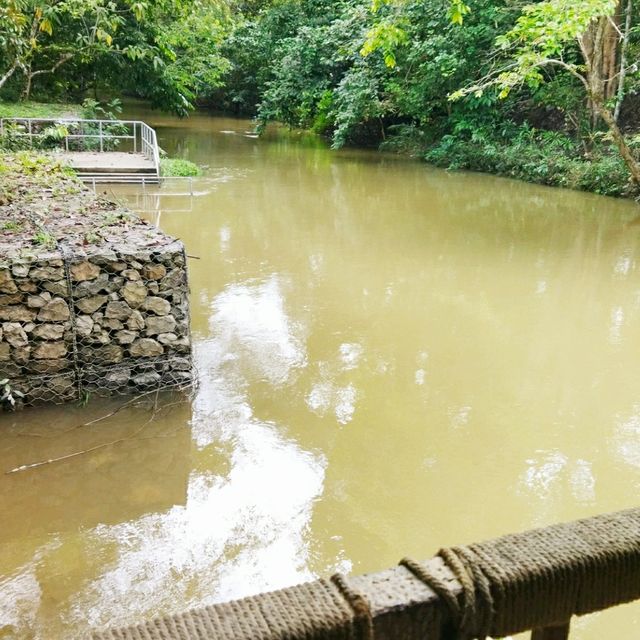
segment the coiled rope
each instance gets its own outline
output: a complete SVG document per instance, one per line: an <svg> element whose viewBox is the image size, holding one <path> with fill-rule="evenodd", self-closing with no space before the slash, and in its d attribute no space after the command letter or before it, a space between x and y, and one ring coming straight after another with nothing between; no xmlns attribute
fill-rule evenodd
<svg viewBox="0 0 640 640"><path fill-rule="evenodd" d="M399 563L435 591L445 604L458 640L483 639L489 636L500 637L526 630L568 622L572 616L593 612L640 598L640 508L511 535L480 543L441 549L438 554L463 589L455 590L426 564L406 558Z"/></svg>

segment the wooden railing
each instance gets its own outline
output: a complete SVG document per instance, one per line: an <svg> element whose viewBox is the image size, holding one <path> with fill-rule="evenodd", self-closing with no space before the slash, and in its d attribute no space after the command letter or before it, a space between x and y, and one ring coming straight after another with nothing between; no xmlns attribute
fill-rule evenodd
<svg viewBox="0 0 640 640"><path fill-rule="evenodd" d="M244 599L168 616L123 629L97 632L94 640L160 639L271 640L334 640L338 639L379 640L433 640L505 636L533 629L532 640L567 640L570 617L601 610L640 598L640 508L513 535L482 543L441 551L437 557L419 564L411 562L376 574L346 578L339 576ZM463 563L451 562L452 557L470 558L471 565Z"/></svg>
<svg viewBox="0 0 640 640"><path fill-rule="evenodd" d="M139 153L152 162L155 169L156 177L160 176L160 153L155 130L142 121L130 120L109 120L66 118L0 118L0 136L5 134L28 139L29 145L33 147L36 141L48 140L51 144L69 151L88 151L100 152L111 151L124 145L124 150Z"/></svg>

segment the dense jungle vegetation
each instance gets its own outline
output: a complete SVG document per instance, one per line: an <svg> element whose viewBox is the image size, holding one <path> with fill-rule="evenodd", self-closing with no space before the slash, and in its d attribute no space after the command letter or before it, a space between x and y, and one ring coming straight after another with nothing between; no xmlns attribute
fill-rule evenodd
<svg viewBox="0 0 640 640"><path fill-rule="evenodd" d="M334 146L365 145L412 153L440 166L478 170L613 195L634 195L640 186L640 16L631 0L547 0L526 5L514 0L377 0L102 0L5 0L0 7L0 98L6 101L35 100L78 102L87 97L136 96L184 116L197 105L257 117L260 127L272 120L313 130L329 138Z"/></svg>

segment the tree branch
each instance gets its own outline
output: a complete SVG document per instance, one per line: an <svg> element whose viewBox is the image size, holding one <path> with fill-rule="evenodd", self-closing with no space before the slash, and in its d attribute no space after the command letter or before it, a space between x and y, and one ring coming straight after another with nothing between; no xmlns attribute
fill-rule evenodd
<svg viewBox="0 0 640 640"><path fill-rule="evenodd" d="M576 69L569 64L560 59L548 59L545 61L541 61L541 63L534 66L540 67L550 65L554 65L558 66L562 68L579 80L589 92L589 86L587 81L585 77L579 73Z"/></svg>
<svg viewBox="0 0 640 640"><path fill-rule="evenodd" d="M61 57L51 68L38 70L30 74L32 78L38 75L48 74L53 73L62 65L69 60L73 58L74 54L70 53L64 53Z"/></svg>
<svg viewBox="0 0 640 640"><path fill-rule="evenodd" d="M16 60L6 73L1 77L0 78L0 88L8 81L17 69L19 65L18 61Z"/></svg>

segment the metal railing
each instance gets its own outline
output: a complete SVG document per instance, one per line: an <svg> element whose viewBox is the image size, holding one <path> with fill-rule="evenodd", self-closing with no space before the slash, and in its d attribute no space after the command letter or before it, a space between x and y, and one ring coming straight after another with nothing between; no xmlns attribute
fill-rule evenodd
<svg viewBox="0 0 640 640"><path fill-rule="evenodd" d="M100 152L111 151L125 143L125 150L140 154L153 163L157 179L160 174L160 154L155 130L142 121L132 120L110 120L67 118L0 118L0 136L9 133L14 136L28 138L31 147L36 140L49 140L53 146L64 148L66 152L79 151L89 151Z"/></svg>

